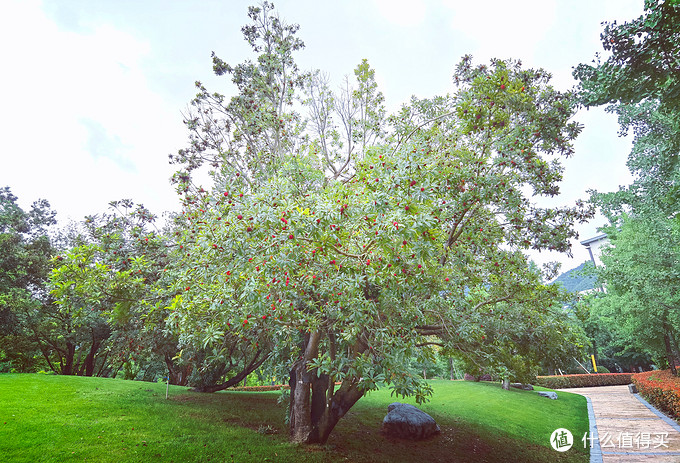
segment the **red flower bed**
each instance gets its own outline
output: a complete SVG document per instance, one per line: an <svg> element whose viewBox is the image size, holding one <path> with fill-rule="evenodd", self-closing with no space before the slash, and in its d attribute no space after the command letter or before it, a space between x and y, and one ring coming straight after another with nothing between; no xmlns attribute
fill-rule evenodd
<svg viewBox="0 0 680 463"><path fill-rule="evenodd" d="M597 374L576 374L570 375L538 376L536 379L536 385L552 389L605 386L618 385L626 385L632 383L633 373L599 373Z"/></svg>
<svg viewBox="0 0 680 463"><path fill-rule="evenodd" d="M633 381L637 388L639 393L650 403L655 407L660 410L676 419L680 418L680 378L673 376L669 370L654 370L633 375Z"/></svg>

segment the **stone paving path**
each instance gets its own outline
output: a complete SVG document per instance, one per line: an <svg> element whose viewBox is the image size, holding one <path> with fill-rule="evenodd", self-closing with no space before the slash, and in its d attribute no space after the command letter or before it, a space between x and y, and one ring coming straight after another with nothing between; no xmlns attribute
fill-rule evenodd
<svg viewBox="0 0 680 463"><path fill-rule="evenodd" d="M630 393L627 386L606 386L603 387L564 389L562 390L582 395L588 399L591 431L588 437L592 437L591 463L624 463L652 462L657 463L680 462L680 426L674 421L660 413L637 394ZM574 445L583 445L582 436L574 436Z"/></svg>

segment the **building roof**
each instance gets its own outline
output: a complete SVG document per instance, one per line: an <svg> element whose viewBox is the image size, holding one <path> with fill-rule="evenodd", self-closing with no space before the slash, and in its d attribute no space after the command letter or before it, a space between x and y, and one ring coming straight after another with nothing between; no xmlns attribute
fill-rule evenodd
<svg viewBox="0 0 680 463"><path fill-rule="evenodd" d="M586 247L593 243L607 239L607 234L601 234L594 237L582 241L579 243Z"/></svg>

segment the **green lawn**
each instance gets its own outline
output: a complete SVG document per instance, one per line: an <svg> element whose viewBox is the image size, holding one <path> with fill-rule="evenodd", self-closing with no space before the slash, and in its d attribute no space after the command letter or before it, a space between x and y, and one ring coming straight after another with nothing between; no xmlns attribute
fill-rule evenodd
<svg viewBox="0 0 680 463"><path fill-rule="evenodd" d="M420 407L435 418L442 429L441 435L425 441L415 442L388 439L378 432L388 404L394 401L387 390L374 392L361 400L340 423L326 446L295 446L288 443L283 407L275 403L279 393L228 392L213 394L193 393L182 387L170 387L170 400L165 400L165 385L109 379L38 375L2 374L0 378L0 453L3 461L16 462L86 461L119 462L208 462L242 462L293 461L297 463L346 461L361 462L467 461L587 462L588 457L579 440L588 429L585 398L560 391L558 401L538 397L535 393L516 390L504 391L496 384L441 381L432 381L436 393L431 402ZM570 429L575 437L575 445L569 452L559 453L550 448L549 435L558 427Z"/></svg>

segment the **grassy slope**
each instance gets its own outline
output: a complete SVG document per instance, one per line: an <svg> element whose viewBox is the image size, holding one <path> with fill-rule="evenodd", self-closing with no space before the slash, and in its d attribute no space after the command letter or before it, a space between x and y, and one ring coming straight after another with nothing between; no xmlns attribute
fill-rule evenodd
<svg viewBox="0 0 680 463"><path fill-rule="evenodd" d="M435 418L442 429L441 435L420 443L387 439L377 432L387 406L394 400L387 391L373 392L358 403L338 425L326 447L298 447L288 444L282 406L275 405L278 393L238 393L196 394L179 387L170 387L171 400L165 401L165 385L96 378L0 374L0 453L4 461L104 461L119 462L176 461L219 461L254 462L277 461L313 462L344 461L406 462L423 460L438 461L588 461L579 439L587 429L585 398L573 394L559 393L560 399L555 401L539 397L534 393L516 390L503 391L495 384L440 381L432 382L436 392L432 401L421 407ZM573 449L561 455L549 448L549 434L558 427L570 428L576 441ZM258 427L271 424L277 433L266 435L258 432Z"/></svg>

